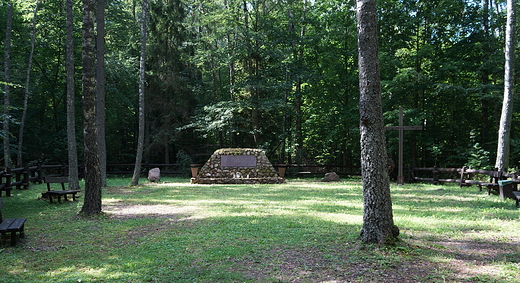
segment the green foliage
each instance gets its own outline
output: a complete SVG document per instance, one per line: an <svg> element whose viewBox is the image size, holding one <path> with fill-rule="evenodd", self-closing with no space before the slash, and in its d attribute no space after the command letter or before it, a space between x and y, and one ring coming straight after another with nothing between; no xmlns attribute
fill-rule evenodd
<svg viewBox="0 0 520 283"><path fill-rule="evenodd" d="M482 147L479 143L475 141L476 137L476 134L473 130L471 133L471 141L475 144L471 145L470 144L470 148L467 153L468 157L468 162L464 165L474 169L491 170L495 167L491 164L490 158L490 153L482 148Z"/></svg>
<svg viewBox="0 0 520 283"><path fill-rule="evenodd" d="M147 134L146 157L151 162L164 162L169 153L184 150L188 155L209 154L219 147L260 147L267 151L270 158L282 162L331 163L354 166L359 164L359 128L356 19L354 11L355 1L267 1L155 0L150 3L150 15L146 98ZM505 20L502 2L488 9L481 5L486 1L422 1L378 0L380 58L385 125L397 125L397 108L405 108L405 125L426 125L425 131L405 131L405 166L422 166L459 167L466 165L488 167L496 152L496 135L503 88L503 32ZM62 1L42 1L38 16L37 41L32 73L24 149L26 160L38 160L44 153L45 159L61 163L67 158L64 150L65 130L64 14ZM135 160L138 67L140 4L129 0L106 0L106 113L107 157L109 163L129 163ZM13 84L24 86L32 15L35 1L20 0L15 3L11 56ZM76 0L75 10L76 111L78 127L82 126L81 109L81 43L81 6ZM520 154L514 145L520 143L520 115L514 114L511 135L511 165L520 166ZM20 120L23 88L12 89L12 119ZM390 131L386 133L389 155L397 157L397 132ZM0 3L0 18L5 18L6 1ZM3 20L0 24L0 37L6 34ZM78 129L78 146L82 144L82 131ZM10 135L16 136L17 126L13 124Z"/></svg>
<svg viewBox="0 0 520 283"><path fill-rule="evenodd" d="M483 150L479 143L475 143L477 144L474 144L470 153L468 161L465 165L466 166L476 169L488 170L492 169L493 166L490 164L489 153L488 151Z"/></svg>
<svg viewBox="0 0 520 283"><path fill-rule="evenodd" d="M176 157L176 162L181 170L181 171L185 177L191 176L190 165L191 164L193 164L193 160L192 159L185 151L181 150L177 152Z"/></svg>

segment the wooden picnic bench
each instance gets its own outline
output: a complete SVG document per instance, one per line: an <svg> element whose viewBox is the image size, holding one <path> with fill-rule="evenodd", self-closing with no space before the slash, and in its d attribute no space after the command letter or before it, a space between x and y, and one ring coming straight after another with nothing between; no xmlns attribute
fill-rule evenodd
<svg viewBox="0 0 520 283"><path fill-rule="evenodd" d="M42 197L44 198L48 198L51 203L53 202L53 196L57 196L59 204L61 201L61 197L63 196L65 201L68 201L67 196L68 195L70 194L72 196L72 200L75 201L77 197L76 194L80 192L80 190L66 190L65 188L65 184L68 183L68 177L66 176L45 176L44 179L45 184L46 183L47 187L47 191L42 193ZM61 184L61 186L62 190L51 190L51 184Z"/></svg>
<svg viewBox="0 0 520 283"><path fill-rule="evenodd" d="M1 210L3 207L3 200L0 196L0 232L2 236L4 236L8 233L11 233L11 246L14 246L16 243L16 232L19 232L20 239L25 237L24 229L24 225L26 220L26 218L10 218L3 220L1 212Z"/></svg>
<svg viewBox="0 0 520 283"><path fill-rule="evenodd" d="M488 192L488 195L490 195L492 191L499 192L499 188L500 186L498 181L503 180L507 177L502 172L495 169L496 170L492 171L488 174L490 178L490 182L481 182L480 186L482 190L482 186L486 187Z"/></svg>
<svg viewBox="0 0 520 283"><path fill-rule="evenodd" d="M517 189L517 183L516 183L512 180L502 180L497 182L499 182L499 193L502 200L504 200L507 198L511 199L516 201L516 207L518 208L520 204L520 193Z"/></svg>

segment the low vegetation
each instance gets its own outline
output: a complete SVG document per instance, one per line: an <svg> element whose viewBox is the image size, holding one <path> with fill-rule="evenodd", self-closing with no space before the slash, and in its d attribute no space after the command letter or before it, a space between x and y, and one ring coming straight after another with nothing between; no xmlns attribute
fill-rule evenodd
<svg viewBox="0 0 520 283"><path fill-rule="evenodd" d="M191 185L187 179L166 179L159 183L152 183L142 180L143 185L128 187L130 179L109 179L109 186L103 190L103 216L88 219L76 217L83 201L51 204L38 198L45 189L43 185L31 185L30 190L14 190L14 197L4 198L3 217L27 217L26 237L10 248L9 239L0 241L0 273L2 282L374 282L520 282L520 255L519 212L512 201L504 201L475 187L460 188L452 184L438 185L411 184L400 186L392 185L394 217L402 232L397 246L384 249L360 245L358 238L363 216L360 180L326 183L309 180L291 180L281 185Z"/></svg>

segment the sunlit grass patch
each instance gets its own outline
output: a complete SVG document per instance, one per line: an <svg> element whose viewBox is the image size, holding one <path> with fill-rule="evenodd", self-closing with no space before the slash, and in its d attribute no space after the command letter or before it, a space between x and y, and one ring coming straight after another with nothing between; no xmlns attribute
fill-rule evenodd
<svg viewBox="0 0 520 283"><path fill-rule="evenodd" d="M108 187L103 189L103 216L87 219L77 217L83 201L53 204L37 199L45 185L34 185L27 191L15 191L15 197L5 199L4 216L22 216L28 218L26 229L27 238L11 249L8 241L1 241L0 264L1 282L325 282L467 282L484 279L493 282L520 282L519 273L520 252L518 230L519 212L511 201L502 201L495 195L490 196L474 187L465 188L449 185L440 186L413 184L391 187L395 221L401 230L401 241L398 246L386 249L360 248L359 233L363 223L363 204L360 180L329 183L299 180L277 185L191 185L188 179L166 178L154 184L142 179L140 185L132 187L126 178L110 178Z"/></svg>

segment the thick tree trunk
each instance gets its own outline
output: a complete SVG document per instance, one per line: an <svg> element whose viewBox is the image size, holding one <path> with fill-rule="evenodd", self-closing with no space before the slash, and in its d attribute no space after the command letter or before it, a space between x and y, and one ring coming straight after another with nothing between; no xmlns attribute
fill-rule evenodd
<svg viewBox="0 0 520 283"><path fill-rule="evenodd" d="M80 188L79 184L78 163L76 140L76 133L75 128L76 124L75 117L75 87L74 72L75 74L74 65L74 48L73 25L73 0L66 0L66 73L67 95L67 136L69 172L69 190L79 190Z"/></svg>
<svg viewBox="0 0 520 283"><path fill-rule="evenodd" d="M136 159L133 176L131 183L132 187L138 184L140 175L142 158L144 146L145 120L145 71L146 53L147 31L148 7L148 0L143 0L142 16L141 39L140 71L139 88L139 115L138 119L139 123L138 140Z"/></svg>
<svg viewBox="0 0 520 283"><path fill-rule="evenodd" d="M92 215L100 213L102 209L101 204L101 182L97 127L96 118L96 79L95 68L96 64L95 39L94 27L96 2L95 0L83 0L82 53L82 65L83 75L82 79L83 85L83 99L84 133L85 176L85 187L84 204L80 213L87 215Z"/></svg>
<svg viewBox="0 0 520 283"><path fill-rule="evenodd" d="M505 54L504 94L498 137L497 157L495 167L500 171L506 171L509 166L510 138L511 122L512 118L514 95L514 90L515 86L514 82L515 56L515 29L516 23L515 19L516 15L516 0L507 0L507 20L506 31Z"/></svg>
<svg viewBox="0 0 520 283"><path fill-rule="evenodd" d="M398 228L393 224L392 206L387 168L387 157L382 110L380 78L378 54L376 8L376 0L357 0L358 37L360 102L361 159L364 206L364 220L361 234L363 243L375 243L381 245L393 243L398 233Z"/></svg>
<svg viewBox="0 0 520 283"><path fill-rule="evenodd" d="M5 48L4 61L5 88L4 92L3 123L3 131L2 135L3 139L4 163L5 168L10 168L12 167L9 132L10 114L9 108L10 106L10 85L11 81L10 72L10 54L11 44L12 22L12 3L7 3L7 14Z"/></svg>

